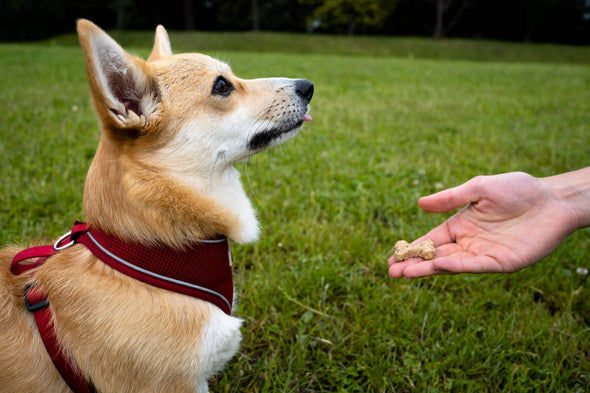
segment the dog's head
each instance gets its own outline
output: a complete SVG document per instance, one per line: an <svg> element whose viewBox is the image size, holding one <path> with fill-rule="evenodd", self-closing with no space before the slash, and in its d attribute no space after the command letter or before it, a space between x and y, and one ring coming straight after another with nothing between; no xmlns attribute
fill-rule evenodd
<svg viewBox="0 0 590 393"><path fill-rule="evenodd" d="M84 54L91 93L101 125L102 138L86 182L84 208L88 222L121 237L143 240L158 239L169 244L223 234L239 242L254 241L259 231L254 212L244 192L233 164L261 151L290 139L299 131L304 121L312 120L308 112L314 84L304 79L274 78L247 80L236 77L227 64L201 54L172 54L168 36L164 27L158 26L153 50L147 61L127 53L107 34L89 21L79 20L78 31Z"/></svg>
<svg viewBox="0 0 590 393"><path fill-rule="evenodd" d="M177 161L183 161L183 165L198 158L221 166L235 163L267 148L281 143L294 136L306 120L311 120L308 111L314 88L310 81L302 79L272 78L247 80L236 77L227 64L202 54L185 54L173 55L166 30L161 26L157 28L154 48L147 61L128 54L107 34L89 21L79 20L78 30L86 61L86 65L96 110L101 120L103 129L110 137L121 140L126 139L136 142L140 139L149 144L169 145L160 151L163 157L168 154Z"/></svg>

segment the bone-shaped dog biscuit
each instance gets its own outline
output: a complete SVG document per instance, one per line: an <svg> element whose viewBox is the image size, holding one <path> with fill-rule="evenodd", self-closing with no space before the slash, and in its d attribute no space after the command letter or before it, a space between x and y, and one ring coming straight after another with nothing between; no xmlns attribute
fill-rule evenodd
<svg viewBox="0 0 590 393"><path fill-rule="evenodd" d="M416 257L420 257L426 260L432 259L436 257L436 251L434 241L428 239L422 242L414 244L410 244L403 240L396 242L394 249L394 254L393 256L396 261L404 261L408 259Z"/></svg>

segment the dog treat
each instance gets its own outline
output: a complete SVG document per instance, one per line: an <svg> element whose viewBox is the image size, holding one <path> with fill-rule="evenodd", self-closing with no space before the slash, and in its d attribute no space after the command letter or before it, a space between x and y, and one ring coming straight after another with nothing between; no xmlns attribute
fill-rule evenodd
<svg viewBox="0 0 590 393"><path fill-rule="evenodd" d="M436 256L435 243L431 240L428 239L422 242L414 244L410 244L403 240L396 242L394 249L394 254L393 256L396 261L404 261L411 258L418 257L428 260L435 258Z"/></svg>

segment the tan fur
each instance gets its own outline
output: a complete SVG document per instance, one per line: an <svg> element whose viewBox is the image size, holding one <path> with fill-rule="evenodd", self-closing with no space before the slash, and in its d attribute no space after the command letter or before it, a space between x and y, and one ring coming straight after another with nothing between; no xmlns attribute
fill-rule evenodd
<svg viewBox="0 0 590 393"><path fill-rule="evenodd" d="M84 213L87 221L97 228L126 240L138 240L149 245L155 239L172 246L180 247L189 240L207 239L230 232L230 228L236 226L235 219L210 199L196 194L172 179L168 178L162 170L147 163L143 163L131 153L109 166L102 166L100 162L109 161L113 153L107 153L108 148L117 149L102 141L89 171L84 194ZM104 211L110 211L113 213L105 216Z"/></svg>
<svg viewBox="0 0 590 393"><path fill-rule="evenodd" d="M302 103L294 89L292 80L280 79L243 80L234 76L228 66L207 56L196 54L173 55L165 28L158 26L153 50L148 61L129 55L90 21L80 20L78 26L93 101L102 129L101 139L86 180L83 205L85 219L90 226L129 241L180 248L191 242L224 235L239 243L256 240L258 229L254 213L243 191L233 164L263 149L249 147L248 142L259 133L287 125L275 144L292 137L298 130L309 101ZM226 315L210 303L150 286L123 275L98 260L83 245L74 245L47 260L34 274L15 276L9 272L10 261L21 248L13 247L0 250L0 387L1 393L34 392L64 393L71 392L54 367L43 345L32 315L24 307L23 293L26 283L36 282L47 294L59 343L83 375L94 383L99 393L164 392L207 392L207 380L228 361L238 348L240 320ZM220 74L232 83L233 90L230 96L212 94L212 86Z"/></svg>

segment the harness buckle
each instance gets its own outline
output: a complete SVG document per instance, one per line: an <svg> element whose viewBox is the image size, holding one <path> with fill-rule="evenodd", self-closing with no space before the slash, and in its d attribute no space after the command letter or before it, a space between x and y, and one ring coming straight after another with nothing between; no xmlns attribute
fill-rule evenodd
<svg viewBox="0 0 590 393"><path fill-rule="evenodd" d="M31 289L34 289L34 284L30 283L26 285L24 293L25 304L28 311L33 313L37 311L41 310L49 306L49 302L45 296L42 292L41 294L33 297L32 303L29 299L29 293Z"/></svg>

